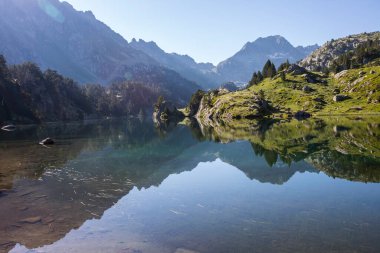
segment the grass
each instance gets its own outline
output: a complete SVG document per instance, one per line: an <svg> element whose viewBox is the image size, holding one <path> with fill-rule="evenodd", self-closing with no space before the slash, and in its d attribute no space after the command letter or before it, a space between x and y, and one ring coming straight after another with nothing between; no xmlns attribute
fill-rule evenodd
<svg viewBox="0 0 380 253"><path fill-rule="evenodd" d="M271 116L277 118L287 118L289 115L301 110L306 111L315 115L361 115L380 114L380 66L360 68L346 71L340 75L332 75L323 77L321 74L315 73L326 83L307 83L303 75L286 75L286 81L281 80L278 76L273 79L268 78L259 84L244 90L229 93L212 97L210 110L219 115L219 119L230 121L234 119L247 118L258 113L255 109L253 98L260 90L264 92L265 99L269 101L272 107L278 110ZM340 102L334 102L333 98L336 94L336 90L339 90L339 94L347 95L351 98ZM310 87L312 91L307 93L301 89L306 86Z"/></svg>

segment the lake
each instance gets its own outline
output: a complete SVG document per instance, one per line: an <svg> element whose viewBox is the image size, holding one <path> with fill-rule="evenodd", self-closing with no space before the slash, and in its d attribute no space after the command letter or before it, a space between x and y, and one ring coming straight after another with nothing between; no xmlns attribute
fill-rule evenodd
<svg viewBox="0 0 380 253"><path fill-rule="evenodd" d="M150 120L123 119L23 126L12 132L0 131L0 252L24 253L37 252L173 252L177 253L210 252L380 252L380 118L341 118L337 117L296 121L270 121L253 123L251 127L242 129L223 126L202 126L188 120L187 124L154 126ZM57 143L49 148L37 143L47 137L53 138Z"/></svg>

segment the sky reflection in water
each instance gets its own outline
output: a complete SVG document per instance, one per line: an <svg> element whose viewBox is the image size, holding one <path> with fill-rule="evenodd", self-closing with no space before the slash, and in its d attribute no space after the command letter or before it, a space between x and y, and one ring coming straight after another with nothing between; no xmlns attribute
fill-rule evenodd
<svg viewBox="0 0 380 253"><path fill-rule="evenodd" d="M194 252L310 252L334 252L338 251L353 252L377 252L380 248L379 238L380 212L380 188L378 183L351 182L345 179L333 178L315 168L308 160L293 161L290 165L278 159L271 168L268 163L268 155L255 155L249 142L239 141L227 144L196 140L187 127L178 127L158 138L153 134L144 136L153 136L136 142L120 138L120 132L113 130L109 138L97 140L104 145L95 150L84 150L75 158L67 161L61 172L55 172L49 176L49 169L43 173L41 184L54 194L48 196L49 200L60 192L68 195L57 202L57 206L72 199L86 206L75 212L68 210L66 215L75 219L81 215L82 209L90 208L91 198L97 194L107 195L95 202L99 206L104 205L104 214L95 207L90 211L97 215L84 216L83 224L70 230L45 246L40 245L34 250L29 251L18 243L10 252ZM100 182L99 178L106 175L110 181ZM75 173L68 173L66 168L71 168ZM76 189L77 195L71 193L71 188ZM57 211L52 215L65 216ZM115 204L107 203L110 198ZM48 207L55 211L50 202Z"/></svg>

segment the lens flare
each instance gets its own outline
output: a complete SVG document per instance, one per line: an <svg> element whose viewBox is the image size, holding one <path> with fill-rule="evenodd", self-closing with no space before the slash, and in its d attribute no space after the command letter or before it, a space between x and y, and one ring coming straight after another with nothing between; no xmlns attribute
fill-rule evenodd
<svg viewBox="0 0 380 253"><path fill-rule="evenodd" d="M54 6L49 0L38 0L39 6L46 14L57 22L62 23L65 21L65 17L64 16L59 9Z"/></svg>

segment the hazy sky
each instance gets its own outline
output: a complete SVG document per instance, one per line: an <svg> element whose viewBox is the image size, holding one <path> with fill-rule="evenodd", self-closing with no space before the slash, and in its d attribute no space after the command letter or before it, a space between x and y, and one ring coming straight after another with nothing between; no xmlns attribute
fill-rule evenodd
<svg viewBox="0 0 380 253"><path fill-rule="evenodd" d="M198 61L217 63L233 55L248 41L252 41L261 36L276 35L281 35L288 39L295 46L299 45L322 44L328 40L356 33L380 30L380 0L222 0L65 0L80 10L91 10L97 18L105 23L129 41L133 38L141 38L147 41L153 40L166 51L190 55Z"/></svg>

